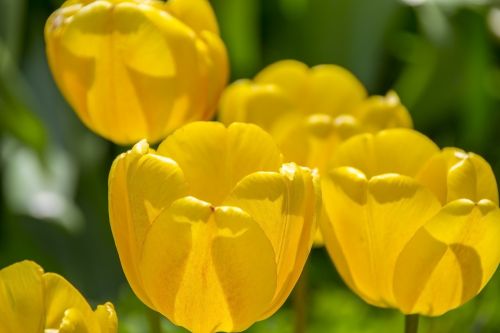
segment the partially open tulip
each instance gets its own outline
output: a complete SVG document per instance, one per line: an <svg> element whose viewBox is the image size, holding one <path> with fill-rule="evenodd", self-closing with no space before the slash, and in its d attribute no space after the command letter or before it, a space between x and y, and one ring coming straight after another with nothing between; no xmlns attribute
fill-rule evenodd
<svg viewBox="0 0 500 333"><path fill-rule="evenodd" d="M367 302L376 306L397 308L404 313L437 316L460 306L478 294L485 286L497 268L500 260L500 217L496 180L488 163L478 155L453 148L439 149L430 139L415 131L404 129L391 129L374 134L366 134L353 137L341 145L332 160L329 171L322 176L323 200L330 221L321 225L328 251L342 277L349 287Z"/></svg>
<svg viewBox="0 0 500 333"><path fill-rule="evenodd" d="M329 160L339 145L344 141L354 135L365 132L373 133L383 129L397 127L412 127L412 120L406 108L402 106L396 93L390 92L385 96L374 96L367 98L367 91L354 75L342 67L334 65L321 65L311 68L300 62L292 60L284 60L271 65L259 73L253 80L239 80L224 90L220 104L220 119L225 125L236 121L257 124L271 134L284 155L285 160L318 169L321 175L325 170ZM321 235L318 231L315 242L318 246L324 244ZM326 219L326 215L323 211L321 219Z"/></svg>
<svg viewBox="0 0 500 333"><path fill-rule="evenodd" d="M271 65L263 70L252 80L239 80L225 89L220 104L220 120L226 124L234 122L247 122L259 125L273 136L285 156L286 161L290 161L313 168L317 168L322 172L325 168L330 157L341 142L356 134L364 132L375 132L383 129L397 127L412 127L412 122L408 112L394 92L390 92L387 96L375 96L368 98L366 90L354 75L342 67L334 65L321 65L310 68L300 62L292 60L284 60Z"/></svg>
<svg viewBox="0 0 500 333"><path fill-rule="evenodd" d="M209 119L214 113L219 96L227 81L228 67L225 47L219 36L217 22L208 0L171 0L167 2L154 0L68 0L48 18L45 29L46 46L49 65L58 86L69 103L84 123L96 133L119 144L130 144L145 138L151 141L158 141L174 129L188 122Z"/></svg>
<svg viewBox="0 0 500 333"><path fill-rule="evenodd" d="M108 303L98 306L94 312L85 299L69 282L59 275L54 273L45 273L41 267L30 261L24 261L12 265L0 270L0 332L7 333L117 333L117 318L112 304Z"/></svg>
<svg viewBox="0 0 500 333"><path fill-rule="evenodd" d="M161 143L157 151L152 150L144 140L115 160L109 176L109 203L111 227L124 272L134 292L147 305L165 316L174 323L197 333L242 331L257 321L267 318L283 304L298 278L311 248L315 225L314 217L317 206L316 176L310 169L291 163L283 164L281 154L270 136L256 125L236 123L228 127L215 122L195 122L179 129Z"/></svg>

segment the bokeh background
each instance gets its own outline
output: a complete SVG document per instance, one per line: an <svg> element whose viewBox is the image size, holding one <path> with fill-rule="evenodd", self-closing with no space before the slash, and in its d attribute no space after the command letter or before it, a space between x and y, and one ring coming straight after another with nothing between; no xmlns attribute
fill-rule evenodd
<svg viewBox="0 0 500 333"><path fill-rule="evenodd" d="M373 94L383 94L390 89L396 90L414 118L415 127L444 146L452 145L483 154L500 177L500 2L485 0L212 0L231 59L232 79L252 76L266 65L284 58L298 59L310 65L329 63L339 64L353 71ZM43 28L47 16L62 3L58 0L0 0L0 267L25 259L34 259L47 270L60 273L76 285L93 304L111 299L117 308L121 333L148 332L151 313L135 297L124 280L109 227L107 209L107 175L114 157L128 148L116 146L97 137L82 125L60 95L50 75L44 51ZM307 267L308 281L303 312L307 315L307 332L402 332L403 318L397 311L376 309L365 304L345 287L323 249L314 249ZM497 273L482 294L468 304L439 318L423 318L420 332L500 332L500 273ZM294 332L294 303L290 300L277 314L251 328L250 332ZM165 332L184 332L163 321Z"/></svg>

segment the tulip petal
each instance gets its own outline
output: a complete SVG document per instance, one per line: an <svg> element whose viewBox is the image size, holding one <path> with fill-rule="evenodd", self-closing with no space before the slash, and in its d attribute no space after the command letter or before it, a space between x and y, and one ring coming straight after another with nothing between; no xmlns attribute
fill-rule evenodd
<svg viewBox="0 0 500 333"><path fill-rule="evenodd" d="M224 93L221 103L221 107L220 120L225 124L229 124L236 121L253 123L261 127L271 133L273 129L277 122L283 121L281 118L297 111L292 104L290 100L278 86L267 84L254 84L247 80L240 80L229 87Z"/></svg>
<svg viewBox="0 0 500 333"><path fill-rule="evenodd" d="M79 291L60 275L52 273L45 273L43 276L45 311L45 328L50 328L54 329L59 328L60 324L64 321L65 313L68 309L77 309L78 311L84 319L86 328L87 327L90 332L98 332L98 326L93 317L94 315L92 310L86 300L79 292Z"/></svg>
<svg viewBox="0 0 500 333"><path fill-rule="evenodd" d="M291 115L281 117L274 127L272 133L284 157L284 161L298 163L296 164L307 166L312 168L317 166L310 164L311 160L311 146L310 133L305 125L302 117Z"/></svg>
<svg viewBox="0 0 500 333"><path fill-rule="evenodd" d="M305 111L308 113L314 113L327 114L335 117L341 114L347 114L352 113L354 109L359 103L365 99L367 94L366 90L360 81L348 70L336 65L320 65L311 69L309 81L310 87L309 106Z"/></svg>
<svg viewBox="0 0 500 333"><path fill-rule="evenodd" d="M99 331L92 330L87 324L87 319L78 308L71 308L66 310L63 317L60 325L57 332L60 333L94 333Z"/></svg>
<svg viewBox="0 0 500 333"><path fill-rule="evenodd" d="M282 60L270 65L262 70L255 78L255 82L259 84L268 84L278 86L287 95L290 100L294 101L296 105L300 105L304 102L303 99L304 93L307 89L308 78L309 74L309 68L304 64L298 61L292 60Z"/></svg>
<svg viewBox="0 0 500 333"><path fill-rule="evenodd" d="M417 172L416 178L420 183L424 184L427 188L431 189L438 198L443 206L447 203L448 172L450 168L461 160L465 153L461 150L454 148L445 148L440 153L435 155L427 161L418 173Z"/></svg>
<svg viewBox="0 0 500 333"><path fill-rule="evenodd" d="M315 198L316 193L314 177L309 169L297 167L293 164L284 164L280 173L264 172L258 172L250 175L241 180L224 204L238 207L247 212L260 225L273 246L278 270L277 283L278 287L271 308L264 314L263 319L274 313L285 301L299 277L301 273L309 253L316 230L315 214L319 205Z"/></svg>
<svg viewBox="0 0 500 333"><path fill-rule="evenodd" d="M452 202L445 206L439 213L419 230L406 246L399 256L396 266L394 278L394 292L400 309L405 313L417 313L433 316L438 316L463 304L478 294L489 280L495 271L500 261L500 252L498 248L498 240L500 236L500 212L496 205L487 199L476 204L466 198Z"/></svg>
<svg viewBox="0 0 500 333"><path fill-rule="evenodd" d="M415 176L425 163L434 155L439 153L439 149L430 139L416 131L408 129L392 129L382 131L374 135L370 134L356 135L339 146L330 163L330 168L345 166L349 166L360 170L369 178L378 175L388 173L396 173L412 177Z"/></svg>
<svg viewBox="0 0 500 333"><path fill-rule="evenodd" d="M137 242L137 246L139 253L142 243L144 242L145 234L150 225L158 216L163 209L168 208L173 201L187 194L187 185L185 182L183 173L175 161L159 155L152 154L148 154L143 156L135 163L129 165L127 179L131 217L133 222L134 234Z"/></svg>
<svg viewBox="0 0 500 333"><path fill-rule="evenodd" d="M247 116L245 105L246 99L252 88L254 86L251 80L241 79L234 82L223 91L219 104L218 120L227 126L234 122L246 122Z"/></svg>
<svg viewBox="0 0 500 333"><path fill-rule="evenodd" d="M481 156L471 153L467 153L460 149L456 148L444 148L441 153L436 155L427 162L417 175L417 179L431 189L438 197L443 205L452 201L466 198L478 203L482 199L490 200L498 205L498 190L496 180L493 171L487 162Z"/></svg>
<svg viewBox="0 0 500 333"><path fill-rule="evenodd" d="M222 124L213 122L197 122L184 126L166 139L159 147L158 153L176 161L183 171L190 188L190 194L200 199L216 205L220 204L241 178L256 171L277 171L281 164L281 156L271 136L255 125L234 123L226 129Z"/></svg>
<svg viewBox="0 0 500 333"><path fill-rule="evenodd" d="M215 34L219 33L217 21L212 8L208 0L169 0L165 5L166 10L174 15L179 19L189 26L199 34L204 31L209 31Z"/></svg>
<svg viewBox="0 0 500 333"><path fill-rule="evenodd" d="M158 215L161 210L169 206L173 200L185 195L186 186L183 180L182 172L174 161L154 154L146 154L150 152L146 142L140 142L129 152L118 157L111 168L109 179L109 211L111 227L124 272L133 290L144 303L151 304L143 290L137 269L140 254L146 231L151 223ZM168 191L163 187L168 185Z"/></svg>
<svg viewBox="0 0 500 333"><path fill-rule="evenodd" d="M0 271L0 332L16 332L37 333L43 330L43 300L42 277L43 271L41 267L34 263L29 261L25 261L11 265L1 270Z"/></svg>
<svg viewBox="0 0 500 333"><path fill-rule="evenodd" d="M451 202L455 200L465 198L477 202L483 199L488 199L498 205L498 191L495 176L490 166L483 158L475 154L471 153L465 155L464 159L452 167L448 173L448 193L447 201Z"/></svg>
<svg viewBox="0 0 500 333"><path fill-rule="evenodd" d="M145 287L157 310L175 323L195 332L210 333L217 331L242 331L258 319L260 313L266 309L274 294L276 287L276 267L273 248L259 225L253 221L251 217L240 209L232 207L215 207L192 197L186 197L173 203L170 209L164 211L150 228L145 241L141 264L142 277Z"/></svg>
<svg viewBox="0 0 500 333"><path fill-rule="evenodd" d="M346 167L333 170L322 178L323 201L330 221L329 225L322 225L323 236L329 253L346 283L364 299L371 304L384 307L395 306L395 302L392 289L392 276L397 257L405 245L419 228L440 209L439 202L431 192L409 177L392 174L377 176L367 180L365 175L357 169Z"/></svg>
<svg viewBox="0 0 500 333"><path fill-rule="evenodd" d="M396 93L391 91L385 96L373 96L363 101L356 109L354 113L359 121L362 125L365 132L375 133L381 130L392 128L413 128L413 123L411 117L408 111L401 103Z"/></svg>
<svg viewBox="0 0 500 333"><path fill-rule="evenodd" d="M98 306L95 312L96 317L99 323L101 333L116 333L118 326L118 321L116 313L114 307L112 303L107 302L106 304Z"/></svg>
<svg viewBox="0 0 500 333"><path fill-rule="evenodd" d="M206 67L205 80L205 88L207 91L207 96L206 109L202 117L194 113L190 121L203 120L211 120L216 110L222 92L227 84L229 77L229 72L228 57L225 45L218 35L215 34L208 31L203 31L200 37L206 43L206 49L202 53L200 49L202 66Z"/></svg>

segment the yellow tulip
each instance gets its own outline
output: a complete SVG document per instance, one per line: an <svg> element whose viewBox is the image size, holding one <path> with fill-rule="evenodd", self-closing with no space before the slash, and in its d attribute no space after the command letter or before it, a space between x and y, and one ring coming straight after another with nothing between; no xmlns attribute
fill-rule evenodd
<svg viewBox="0 0 500 333"><path fill-rule="evenodd" d="M358 135L342 143L332 160L329 171L322 177L323 200L329 219L321 227L328 251L339 272L349 287L367 302L375 306L396 308L406 314L437 316L460 306L478 294L485 286L495 271L500 261L498 242L500 238L500 211L498 207L498 192L495 177L488 163L478 155L453 148L439 149L432 141L420 133L406 129L392 129L373 134Z"/></svg>
<svg viewBox="0 0 500 333"><path fill-rule="evenodd" d="M113 164L109 178L109 203L111 227L124 272L134 292L147 305L165 316L174 323L197 333L209 333L219 331L242 331L257 321L269 317L283 304L297 280L309 254L315 229L316 193L319 189L314 172L291 163L283 164L281 155L271 137L256 125L235 123L227 128L216 122L196 122L183 127L170 136L154 152L144 140L135 145L132 150L119 156Z"/></svg>
<svg viewBox="0 0 500 333"><path fill-rule="evenodd" d="M59 275L54 273L44 273L43 269L35 263L30 261L24 261L12 265L0 270L0 332L7 333L117 333L117 318L112 304L108 303L98 306L94 312L85 299L69 282Z"/></svg>
<svg viewBox="0 0 500 333"><path fill-rule="evenodd" d="M366 90L353 74L341 67L334 65L322 65L311 68L300 62L292 60L284 60L271 65L258 74L253 80L240 80L229 86L223 93L220 104L220 120L226 124L234 122L247 122L259 125L273 136L285 156L286 161L290 161L313 168L318 168L321 173L325 170L328 160L340 143L353 135L364 132L375 132L383 129L397 127L412 127L412 122L408 112L394 92L389 92L387 96L375 96L368 98Z"/></svg>
<svg viewBox="0 0 500 333"><path fill-rule="evenodd" d="M119 144L129 144L145 138L151 141L157 141L179 126L191 121L210 119L213 115L221 92L227 82L228 66L225 47L219 36L217 23L213 12L207 0L170 0L166 2L154 0L68 0L48 18L45 29L46 48L49 64L56 82L66 99L84 123L96 133Z"/></svg>

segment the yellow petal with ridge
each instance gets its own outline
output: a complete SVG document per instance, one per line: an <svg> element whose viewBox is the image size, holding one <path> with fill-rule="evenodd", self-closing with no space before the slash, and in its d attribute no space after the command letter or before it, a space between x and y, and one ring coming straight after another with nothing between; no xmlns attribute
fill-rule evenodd
<svg viewBox="0 0 500 333"><path fill-rule="evenodd" d="M483 200L476 204L466 198L449 203L433 218L420 228L401 253L397 261L394 278L394 291L399 308L405 313L416 313L432 316L439 316L463 304L475 296L482 290L497 268L500 261L500 251L498 247L498 240L500 236L500 211L494 203L488 200Z"/></svg>
<svg viewBox="0 0 500 333"><path fill-rule="evenodd" d="M169 0L165 5L166 10L174 15L179 19L189 26L199 34L205 31L209 31L215 34L219 34L218 24L213 10L208 0Z"/></svg>
<svg viewBox="0 0 500 333"><path fill-rule="evenodd" d="M255 322L271 301L276 289L276 266L273 248L262 229L247 213L236 207L214 207L207 203L191 197L186 197L173 203L170 209L164 211L150 228L145 241L141 264L141 272L145 288L156 309L175 323L197 333L210 333L218 331L242 331Z"/></svg>
<svg viewBox="0 0 500 333"><path fill-rule="evenodd" d="M248 213L262 228L271 242L276 256L277 272L277 288L272 305L268 311L264 314L263 319L274 313L285 301L299 277L307 259L316 230L316 220L320 207L319 187L316 178L309 169L299 167L291 163L283 165L280 173L266 172L258 172L250 175L241 180L224 204L238 207Z"/></svg>
<svg viewBox="0 0 500 333"><path fill-rule="evenodd" d="M42 268L33 262L29 261L25 261L8 266L0 271L0 332L15 332L38 333L43 330L44 320L42 277L43 272Z"/></svg>
<svg viewBox="0 0 500 333"><path fill-rule="evenodd" d="M100 327L101 333L116 333L118 329L118 319L114 307L112 303L107 302L103 305L99 305L94 312Z"/></svg>
<svg viewBox="0 0 500 333"><path fill-rule="evenodd" d="M422 134L416 131L408 129L388 129L375 134L365 134L354 136L341 144L330 161L330 168L345 166L349 166L358 169L364 173L368 179L374 176L389 173L395 173L412 177L416 176L420 170L430 158L439 153L439 148L428 138Z"/></svg>
<svg viewBox="0 0 500 333"><path fill-rule="evenodd" d="M393 292L393 274L396 260L406 244L420 227L426 223L440 208L439 202L433 194L410 177L393 174L385 174L368 179L361 171L347 166L333 170L322 177L323 200L330 222L321 227L328 251L344 280L357 294L370 304L383 307L396 307Z"/></svg>
<svg viewBox="0 0 500 333"><path fill-rule="evenodd" d="M182 172L174 161L162 156L156 155L149 148L147 142L142 141L127 153L120 155L114 162L109 175L109 213L111 227L123 270L133 290L144 303L151 304L147 296L143 291L137 267L146 231L151 223L156 219L160 211L169 207L172 201L186 194L186 187ZM169 186L167 191L164 187Z"/></svg>
<svg viewBox="0 0 500 333"><path fill-rule="evenodd" d="M187 125L177 131L166 139L159 147L158 154L168 157L177 162L184 174L190 189L189 194L197 198L218 205L227 197L238 181L247 175L257 171L277 171L281 165L281 155L271 136L256 125L249 124L235 123L226 128L222 124L213 122L196 122Z"/></svg>
<svg viewBox="0 0 500 333"><path fill-rule="evenodd" d="M45 328L50 328L54 329L58 328L63 321L65 316L65 312L70 309L77 309L81 315L85 322L84 326L91 332L99 332L99 327L92 310L88 303L78 290L65 279L59 275L54 273L46 273L43 275L44 297L45 319Z"/></svg>
<svg viewBox="0 0 500 333"><path fill-rule="evenodd" d="M367 92L363 85L351 72L344 68L336 65L319 65L311 69L309 80L309 84L308 105L305 110L306 113L314 113L327 114L334 117L343 114L349 114L353 112L356 106L366 98Z"/></svg>

